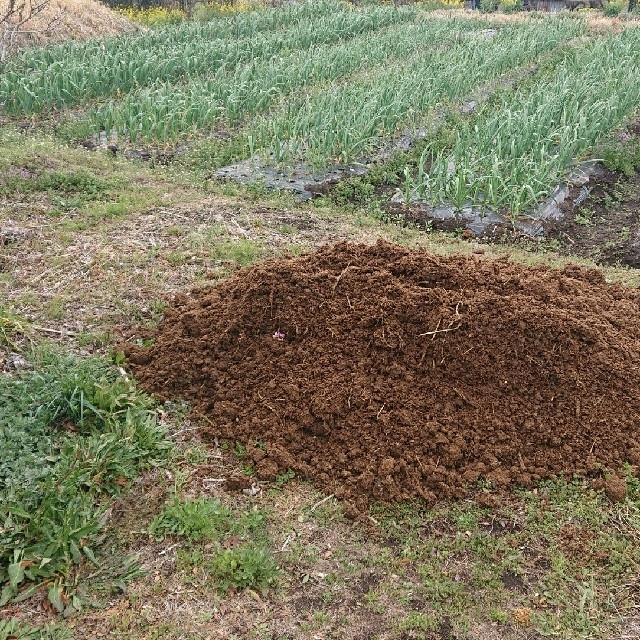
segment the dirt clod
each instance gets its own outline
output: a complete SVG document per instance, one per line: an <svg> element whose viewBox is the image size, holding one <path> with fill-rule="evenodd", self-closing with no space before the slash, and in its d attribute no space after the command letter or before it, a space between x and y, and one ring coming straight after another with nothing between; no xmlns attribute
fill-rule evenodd
<svg viewBox="0 0 640 640"><path fill-rule="evenodd" d="M208 418L210 436L248 444L261 479L291 470L362 510L372 501L453 498L465 494L479 481L500 488L515 483L527 485L549 476L587 472L587 461L614 470L637 455L638 416L640 412L640 295L634 290L606 283L601 273L571 265L560 271L545 267L530 267L473 256L436 257L380 241L375 247L341 243L301 258L272 260L240 272L212 287L178 298L166 312L151 348L127 347L129 363L143 387L164 397L183 397Z"/></svg>
<svg viewBox="0 0 640 640"><path fill-rule="evenodd" d="M627 496L627 486L625 480L617 476L613 475L604 480L604 490L607 497L613 502L621 502L625 500Z"/></svg>

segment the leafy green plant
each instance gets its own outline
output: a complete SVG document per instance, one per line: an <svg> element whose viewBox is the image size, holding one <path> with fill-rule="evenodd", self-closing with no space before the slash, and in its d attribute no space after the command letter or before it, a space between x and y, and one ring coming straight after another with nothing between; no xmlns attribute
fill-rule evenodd
<svg viewBox="0 0 640 640"><path fill-rule="evenodd" d="M211 576L216 582L220 590L225 592L230 589L237 590L248 588L257 589L264 593L275 584L281 572L267 547L246 544L235 548L222 550L209 561L207 568Z"/></svg>
<svg viewBox="0 0 640 640"><path fill-rule="evenodd" d="M523 0L501 0L499 4L499 9L505 13L515 13L523 10Z"/></svg>
<svg viewBox="0 0 640 640"><path fill-rule="evenodd" d="M162 513L153 520L149 530L150 535L160 540L167 535L183 537L191 541L196 541L206 539L217 539L225 535L229 535L233 525L233 512L218 500L205 498L200 498L196 500L183 500L175 499L163 509Z"/></svg>
<svg viewBox="0 0 640 640"><path fill-rule="evenodd" d="M0 640L72 640L74 635L68 630L54 624L41 627L32 627L15 619L8 620L0 620Z"/></svg>
<svg viewBox="0 0 640 640"><path fill-rule="evenodd" d="M640 139L635 135L631 135L624 130L611 137L596 150L597 157L602 158L603 164L610 170L620 172L627 176L632 176L640 165Z"/></svg>
<svg viewBox="0 0 640 640"><path fill-rule="evenodd" d="M264 591L275 583L280 573L269 549L264 528L264 515L257 511L236 512L215 499L203 498L183 500L175 497L153 521L148 532L159 540L168 535L184 539L190 544L179 552L179 566L188 572L195 567L204 569L220 590L225 592L231 589L255 588Z"/></svg>
<svg viewBox="0 0 640 640"><path fill-rule="evenodd" d="M0 346L8 346L15 350L20 350L16 342L22 336L27 335L28 331L28 324L16 314L0 305Z"/></svg>
<svg viewBox="0 0 640 640"><path fill-rule="evenodd" d="M49 583L48 596L55 608L61 611L69 606L77 608L78 600L68 601L63 587L73 565L84 561L97 562L92 548L110 497L119 494L142 469L164 458L169 445L164 440L164 430L157 425L151 400L136 390L131 380L114 367L99 359L83 359L63 354L51 348L42 348L30 355L31 367L8 377L0 377L0 570L0 606L14 599L22 600L32 595L43 580Z"/></svg>
<svg viewBox="0 0 640 640"><path fill-rule="evenodd" d="M289 469L284 473L276 476L275 481L277 487L282 487L288 483L295 478L295 471Z"/></svg>
<svg viewBox="0 0 640 640"><path fill-rule="evenodd" d="M596 223L594 219L595 212L591 209L583 207L577 215L576 213L575 220L576 224L583 226L588 227L594 226Z"/></svg>
<svg viewBox="0 0 640 640"><path fill-rule="evenodd" d="M622 13L626 9L627 5L626 0L608 0L604 3L603 10L603 14L608 17L616 17Z"/></svg>
<svg viewBox="0 0 640 640"><path fill-rule="evenodd" d="M357 206L361 206L366 205L369 200L374 196L375 192L374 186L367 180L360 177L355 177L343 180L338 183L331 192L331 196L335 203L341 205L345 205L349 204Z"/></svg>

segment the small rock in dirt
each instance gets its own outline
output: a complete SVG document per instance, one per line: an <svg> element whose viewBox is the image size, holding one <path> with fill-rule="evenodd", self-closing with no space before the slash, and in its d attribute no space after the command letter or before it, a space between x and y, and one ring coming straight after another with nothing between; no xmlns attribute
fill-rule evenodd
<svg viewBox="0 0 640 640"><path fill-rule="evenodd" d="M259 463L258 461L256 472L259 479L272 479L278 474L279 470L278 464L273 460L266 459L262 459Z"/></svg>
<svg viewBox="0 0 640 640"><path fill-rule="evenodd" d="M252 483L251 478L245 475L236 475L228 478L226 482L226 488L230 490L242 490L250 488Z"/></svg>
<svg viewBox="0 0 640 640"><path fill-rule="evenodd" d="M263 450L257 447L251 445L247 445L246 450L246 454L255 464L264 458L266 454Z"/></svg>
<svg viewBox="0 0 640 640"><path fill-rule="evenodd" d="M7 356L5 360L4 366L6 371L18 371L24 370L30 368L30 364L24 357L19 354L12 353Z"/></svg>
<svg viewBox="0 0 640 640"><path fill-rule="evenodd" d="M475 101L470 101L465 103L464 103L460 109L461 113L464 115L468 115L472 113L476 110L477 106L477 102Z"/></svg>
<svg viewBox="0 0 640 640"><path fill-rule="evenodd" d="M479 493L476 497L476 502L480 507L487 508L497 508L500 504L500 500L498 496L494 494L488 493Z"/></svg>
<svg viewBox="0 0 640 640"><path fill-rule="evenodd" d="M21 242L27 239L32 235L32 231L28 229L16 227L4 227L0 229L0 245L6 245L18 242Z"/></svg>
<svg viewBox="0 0 640 640"><path fill-rule="evenodd" d="M617 476L611 476L604 481L604 491L608 498L613 502L621 502L625 500L627 496L627 486L625 480Z"/></svg>

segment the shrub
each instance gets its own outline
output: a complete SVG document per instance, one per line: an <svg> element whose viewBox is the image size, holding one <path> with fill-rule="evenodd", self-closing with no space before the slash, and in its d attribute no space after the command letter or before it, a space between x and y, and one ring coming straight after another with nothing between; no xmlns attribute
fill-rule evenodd
<svg viewBox="0 0 640 640"><path fill-rule="evenodd" d="M332 198L336 204L343 205L350 204L358 206L364 205L372 198L375 193L374 186L360 177L348 178L339 182L334 188L331 194Z"/></svg>
<svg viewBox="0 0 640 640"><path fill-rule="evenodd" d="M166 25L179 23L187 18L186 13L180 9L159 7L151 7L149 8L128 8L120 9L119 12L131 21L153 28L161 27Z"/></svg>
<svg viewBox="0 0 640 640"><path fill-rule="evenodd" d="M626 0L609 0L604 4L603 11L604 15L610 17L615 17L621 14L625 9L627 5Z"/></svg>
<svg viewBox="0 0 640 640"><path fill-rule="evenodd" d="M479 10L484 13L491 13L497 11L498 7L498 0L480 0Z"/></svg>
<svg viewBox="0 0 640 640"><path fill-rule="evenodd" d="M238 13L246 13L263 7L264 3L257 0L248 0L224 1L217 2L196 3L191 14L193 19L204 21L213 19L221 16L232 15Z"/></svg>
<svg viewBox="0 0 640 640"><path fill-rule="evenodd" d="M501 0L499 7L504 13L514 13L523 10L523 0Z"/></svg>

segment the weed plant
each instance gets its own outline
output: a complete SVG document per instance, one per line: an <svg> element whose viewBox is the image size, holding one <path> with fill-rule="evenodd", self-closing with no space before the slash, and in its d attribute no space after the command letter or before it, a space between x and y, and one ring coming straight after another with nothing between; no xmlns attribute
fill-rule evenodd
<svg viewBox="0 0 640 640"><path fill-rule="evenodd" d="M168 8L158 7L141 8L129 7L123 8L119 10L122 15L133 22L140 24L146 27L155 28L178 23L186 20L188 16L184 11L174 8Z"/></svg>
<svg viewBox="0 0 640 640"><path fill-rule="evenodd" d="M0 378L0 578L0 606L12 600L23 600L34 594L42 582L47 582L49 599L59 612L68 607L63 593L73 565L86 560L96 563L94 545L109 498L120 493L141 470L163 459L167 450L163 430L157 424L151 400L136 390L131 380L115 367L100 359L82 359L61 353L54 348L42 347L30 355L30 368Z"/></svg>
<svg viewBox="0 0 640 640"><path fill-rule="evenodd" d="M182 500L175 497L153 521L149 530L150 535L160 540L166 536L185 540L186 544L179 553L177 565L189 575L204 570L207 577L222 592L252 588L265 592L277 583L280 572L270 550L262 513L258 511L236 512L215 499L205 498Z"/></svg>
<svg viewBox="0 0 640 640"><path fill-rule="evenodd" d="M11 620L0 620L0 640L73 640L73 636L71 632L63 627L55 624L50 625L40 628L31 626L13 619Z"/></svg>

